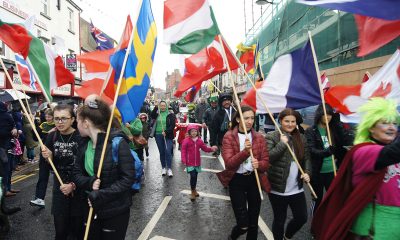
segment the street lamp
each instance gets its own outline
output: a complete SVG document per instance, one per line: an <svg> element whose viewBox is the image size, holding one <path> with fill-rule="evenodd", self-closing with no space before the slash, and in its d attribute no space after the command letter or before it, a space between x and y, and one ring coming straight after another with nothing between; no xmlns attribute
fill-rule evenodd
<svg viewBox="0 0 400 240"><path fill-rule="evenodd" d="M273 1L263 0L256 0L256 4L258 5L273 4Z"/></svg>

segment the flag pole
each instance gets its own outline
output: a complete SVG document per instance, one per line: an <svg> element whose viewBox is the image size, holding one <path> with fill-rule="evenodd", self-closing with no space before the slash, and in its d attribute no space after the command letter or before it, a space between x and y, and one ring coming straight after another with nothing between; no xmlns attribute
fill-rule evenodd
<svg viewBox="0 0 400 240"><path fill-rule="evenodd" d="M244 71L246 78L251 84L256 94L258 100L259 98L266 109L277 130L278 130L281 136L283 134L278 124L275 120L272 113L265 102L258 93L255 85L247 73L244 69L242 65L240 65L240 66L243 72ZM302 175L305 174L305 173L297 159L295 154L291 148L288 143L285 143L286 146L295 162L298 167L299 170ZM317 196L314 190L309 182L306 182L311 192L315 199L317 198ZM234 55L233 55L235 58L238 64L240 63L239 59ZM228 49L232 52L230 48Z"/></svg>
<svg viewBox="0 0 400 240"><path fill-rule="evenodd" d="M33 131L37 138L42 149L46 148L42 141L39 134L38 133L35 125L29 114L22 101L19 95L17 93L17 97L20 104L24 112L28 117L27 118L32 127ZM7 78L9 81L13 89L16 90L15 86L4 64L3 59L4 58L0 57L0 61L2 68L3 68ZM48 158L48 161L52 168L57 178L60 183L60 185L63 185L63 182L56 168L55 167L51 158Z"/></svg>
<svg viewBox="0 0 400 240"><path fill-rule="evenodd" d="M210 84L219 92L217 93L221 93L221 90L213 83L211 79L208 81L209 83Z"/></svg>
<svg viewBox="0 0 400 240"><path fill-rule="evenodd" d="M245 131L246 140L250 140L247 133L242 111L241 109L239 100L234 82L231 72L231 70L227 57L224 46L225 46L221 37L221 35L218 35L219 41L222 47L223 59L227 66L229 78L230 78L234 94L235 100L238 110L242 125L242 126ZM254 169L254 171L258 188L261 199L262 200L264 199L263 196L260 183L257 169ZM254 158L252 148L250 148L250 153L252 161Z"/></svg>
<svg viewBox="0 0 400 240"><path fill-rule="evenodd" d="M329 124L327 117L327 114L326 109L324 96L322 87L321 78L320 72L314 47L312 38L311 33L312 32L308 31L308 34L312 51L314 64L317 75L318 82L319 88L324 114L325 123L327 130L328 139L330 147L332 145L332 141ZM331 156L333 169L334 173L334 176L336 176L336 166L334 157L333 152Z"/></svg>
<svg viewBox="0 0 400 240"><path fill-rule="evenodd" d="M113 120L114 112L115 111L119 93L120 91L122 80L126 66L127 60L131 50L133 38L135 31L132 31L130 38L129 43L124 59L120 75L114 97L113 102L111 109L111 113L108 124L105 137L100 159L98 168L96 176L99 180L100 178L101 172L104 160L107 145ZM90 207L84 236L84 240L88 240L89 231L92 219L93 211L93 207ZM139 9L135 24L136 25L137 20L139 16L140 7ZM142 0L139 1L139 6L142 6Z"/></svg>
<svg viewBox="0 0 400 240"><path fill-rule="evenodd" d="M16 65L16 68L21 81L21 88L23 92L26 95L24 96L28 96L26 94L26 91L25 91L23 82L22 77L20 73L19 69L16 62L17 62L15 57L15 53L14 56L15 61ZM29 105L28 99L25 97L26 102L29 114L32 115L33 115Z"/></svg>

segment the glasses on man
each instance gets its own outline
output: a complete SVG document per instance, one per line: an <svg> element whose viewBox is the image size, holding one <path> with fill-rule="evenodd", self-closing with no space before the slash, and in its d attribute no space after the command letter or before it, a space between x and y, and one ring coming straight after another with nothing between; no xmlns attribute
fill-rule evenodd
<svg viewBox="0 0 400 240"><path fill-rule="evenodd" d="M68 117L55 117L54 120L56 123L61 123L59 122L64 123L68 120L72 118L70 117L66 118Z"/></svg>

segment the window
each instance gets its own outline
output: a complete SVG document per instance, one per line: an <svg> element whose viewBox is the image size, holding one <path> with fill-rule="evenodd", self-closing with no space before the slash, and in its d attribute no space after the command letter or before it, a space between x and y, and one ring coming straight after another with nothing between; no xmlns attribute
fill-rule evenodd
<svg viewBox="0 0 400 240"><path fill-rule="evenodd" d="M69 16L69 28L67 29L71 32L74 32L74 13L72 9L68 8Z"/></svg>
<svg viewBox="0 0 400 240"><path fill-rule="evenodd" d="M42 13L47 16L49 16L49 5L48 0L41 0L42 4Z"/></svg>
<svg viewBox="0 0 400 240"><path fill-rule="evenodd" d="M5 45L1 40L0 43L0 56L5 56Z"/></svg>

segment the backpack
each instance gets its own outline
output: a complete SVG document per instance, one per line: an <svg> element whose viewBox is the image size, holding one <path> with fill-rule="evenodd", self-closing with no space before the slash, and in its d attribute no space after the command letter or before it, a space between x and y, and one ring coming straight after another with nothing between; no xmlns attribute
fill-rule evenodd
<svg viewBox="0 0 400 240"><path fill-rule="evenodd" d="M132 186L131 185L132 190L138 191L141 187L141 183L143 175L144 175L144 171L142 163L139 158L136 152L131 149L130 150L132 157L133 155L134 160L133 165L134 163L135 171L135 180ZM114 162L118 164L118 153L119 145L123 137L119 136L112 138L112 158Z"/></svg>

